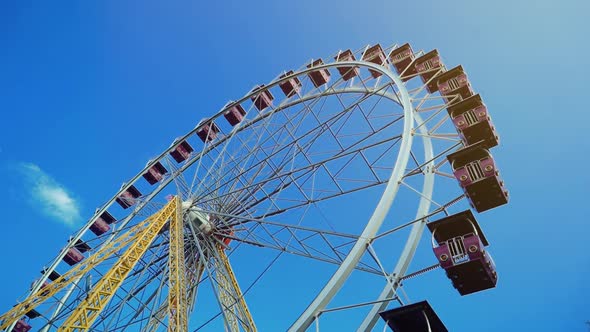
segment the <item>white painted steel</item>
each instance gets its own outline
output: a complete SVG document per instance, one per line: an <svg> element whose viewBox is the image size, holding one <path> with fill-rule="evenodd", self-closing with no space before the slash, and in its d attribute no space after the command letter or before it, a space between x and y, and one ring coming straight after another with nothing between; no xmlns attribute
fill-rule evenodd
<svg viewBox="0 0 590 332"><path fill-rule="evenodd" d="M361 234L358 240L340 266L327 283L308 307L289 329L289 331L305 331L313 322L316 316L321 312L337 293L352 272L366 250L368 245L376 234L383 222L393 202L398 190L410 156L412 141L412 129L414 112L412 103L408 92L400 78L390 70L381 70L380 71L395 83L399 91L399 95L404 114L404 122L401 145L393 170L383 194L365 228ZM379 69L384 67L372 65L373 69ZM338 63L343 66L347 64L346 62Z"/></svg>
<svg viewBox="0 0 590 332"><path fill-rule="evenodd" d="M373 70L381 73L394 82L399 91L399 95L379 91L374 94L385 96L395 102L400 102L404 110L404 126L400 148L393 172L384 193L360 238L351 251L341 266L301 317L295 323L291 329L300 330L304 326L309 326L313 320L314 314L321 312L340 288L362 256L368 244L379 229L394 199L409 158L412 141L411 131L413 120L413 111L410 97L401 80L387 68L369 62L359 61L346 61L348 62L329 63L319 66L299 71L290 76L270 83L265 88L270 88L295 76L301 76L318 69L351 66L357 66ZM110 199L103 205L71 239L46 270L47 271L35 284L29 294L37 292L50 274L56 268L72 245L84 235L89 228L103 212L107 211L110 207L121 194L140 179L142 175L154 165L164 159L169 152L176 148L180 143L196 133L200 126L196 126L192 131L181 137L165 151L151 161L135 176L129 181ZM365 92L377 89L350 87L339 89L333 89L302 97L296 101L284 103L272 111L270 115L280 110L321 96L344 93ZM160 182L158 186L137 205L133 211L125 219L118 222L117 229L121 229L155 196L169 184L175 177L169 176ZM193 164L197 159L190 159L177 170L181 173ZM211 119L219 118L229 107L225 107L214 115ZM254 93L249 93L235 103L240 103L249 99ZM110 242L112 236L102 244Z"/></svg>
<svg viewBox="0 0 590 332"><path fill-rule="evenodd" d="M411 231L403 250L391 275L391 280L386 284L377 301L382 301L373 305L373 306L357 330L357 332L366 331L371 331L379 319L379 312L385 310L390 301L383 301L391 297L392 298L399 284L400 280L406 273L410 263L414 256L423 232L426 221L422 220L413 224ZM435 175L434 170L434 153L431 138L427 135L428 131L425 125L418 125L420 133L423 134L425 160L431 160L425 167L425 171L422 193L415 220L423 218L429 213L434 186ZM423 123L419 113L414 113L417 124Z"/></svg>
<svg viewBox="0 0 590 332"><path fill-rule="evenodd" d="M145 167L121 187L119 191L104 204L96 210L94 214L79 231L72 236L68 244L59 253L46 270L45 274L36 280L28 295L36 293L65 256L70 248L85 234L93 223L105 212L106 212L121 194L137 182L150 168L163 159L173 150L184 141L199 130L201 126L196 126L195 128L183 136L178 138L168 149L164 151L158 156L147 163ZM318 69L346 66L360 66L367 67L379 72L385 73L385 68L368 62L356 61L330 63L308 69L301 70L280 80L276 80L265 86L268 90L273 87L296 76L301 76ZM281 109L287 108L322 95L328 95L347 92L333 89L333 91L325 91L317 94L306 96L295 101L283 105L267 115L271 115ZM169 176L160 182L159 186L145 198L145 201L149 201L169 184L175 177ZM146 204L142 202L135 207L134 211L123 220L118 222L118 229L124 228L127 224ZM233 104L238 104L248 100L254 95L261 91L250 92ZM215 119L220 117L228 110L230 105L226 106L209 119ZM197 159L189 160L178 170L180 173L192 165ZM349 92L363 92L367 89L351 88ZM113 237L111 235L105 244L111 241ZM390 99L397 102L397 99Z"/></svg>

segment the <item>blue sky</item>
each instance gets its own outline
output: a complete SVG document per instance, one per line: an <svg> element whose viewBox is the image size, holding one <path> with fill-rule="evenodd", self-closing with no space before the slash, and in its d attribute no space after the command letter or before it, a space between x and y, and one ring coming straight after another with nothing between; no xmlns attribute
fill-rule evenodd
<svg viewBox="0 0 590 332"><path fill-rule="evenodd" d="M4 182L0 194L3 231L0 236L3 294L0 298L0 310L7 310L37 276L40 268L56 254L70 234L151 157L168 147L173 139L193 128L199 119L219 110L227 101L241 96L255 84L271 80L282 70L295 68L312 58L327 56L340 49L357 48L377 42L386 45L409 42L417 49L439 49L446 62L464 65L474 86L484 98L503 141L494 153L511 194L511 204L480 216L498 267L500 279L497 289L462 298L452 291L441 273L432 273L412 286L411 299L429 299L447 326L454 331L471 331L474 323L480 331L587 331L589 286L590 258L587 248L588 219L585 211L590 177L584 168L589 163L590 141L587 136L590 121L585 98L588 94L587 40L589 1L420 1L302 1L295 2L267 1L258 2L134 1L75 2L56 4L28 1L0 3L0 167ZM343 327L357 323L342 321Z"/></svg>

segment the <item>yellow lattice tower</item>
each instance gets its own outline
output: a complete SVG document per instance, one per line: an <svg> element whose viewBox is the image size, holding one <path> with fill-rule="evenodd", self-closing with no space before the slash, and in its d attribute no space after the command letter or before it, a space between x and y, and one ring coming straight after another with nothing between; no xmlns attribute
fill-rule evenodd
<svg viewBox="0 0 590 332"><path fill-rule="evenodd" d="M227 322L227 328L231 331L239 331L238 322L243 331L252 332L256 332L257 330L251 314L246 303L243 295L224 249L221 245L216 245L217 254L221 262L221 266L216 266L216 276L220 286L218 292L223 308L226 312L225 315Z"/></svg>
<svg viewBox="0 0 590 332"><path fill-rule="evenodd" d="M77 280L122 249L127 248L117 261L89 292L87 296L63 323L58 331L84 331L90 329L93 323L114 295L129 273L145 253L166 223L170 222L171 240L169 258L170 275L169 300L168 308L169 316L169 331L187 331L187 321L186 298L184 272L184 239L181 205L179 197L175 197L161 210L112 240L92 255L49 284L27 298L0 317L0 330L4 330L28 312L69 285L72 280Z"/></svg>
<svg viewBox="0 0 590 332"><path fill-rule="evenodd" d="M152 315L148 323L143 331L148 332L155 332L157 329L165 319L167 312L168 306L168 302L160 306ZM188 268L185 269L186 276L189 280L187 285L197 285L203 273L204 269L203 265L197 264L195 273ZM187 304L189 300L191 295L192 293L194 298L195 294L187 290ZM188 315L188 309L187 312Z"/></svg>
<svg viewBox="0 0 590 332"><path fill-rule="evenodd" d="M170 219L170 238L169 261L169 281L168 314L169 320L168 331L173 332L179 331L184 332L188 330L186 298L187 294L186 290L185 275L184 235L184 228L180 203L176 206L175 218Z"/></svg>
<svg viewBox="0 0 590 332"><path fill-rule="evenodd" d="M58 331L63 332L84 331L90 329L92 325L100 313L106 306L123 282L129 273L145 253L166 222L170 221L171 231L172 233L172 227L178 228L177 223L180 216L180 223L182 223L179 198L175 197L161 210L152 218L152 222L147 226L143 232L137 234L134 240L119 259L91 290L85 300L81 302L69 317L62 324Z"/></svg>

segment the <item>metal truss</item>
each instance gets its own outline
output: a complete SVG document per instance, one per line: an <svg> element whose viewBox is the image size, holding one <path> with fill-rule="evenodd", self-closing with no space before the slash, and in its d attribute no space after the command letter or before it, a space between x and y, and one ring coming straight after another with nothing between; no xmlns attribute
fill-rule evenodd
<svg viewBox="0 0 590 332"><path fill-rule="evenodd" d="M185 267L184 244L184 225L182 215L180 199L177 195L174 200L175 204L174 217L170 219L169 274L168 317L169 317L168 332L174 332L178 331L182 332L187 331L188 327L187 314L186 283L185 276L186 272Z"/></svg>
<svg viewBox="0 0 590 332"><path fill-rule="evenodd" d="M176 225L175 220L180 217L180 208L178 198L175 198L161 211L152 218L151 222L142 232L137 234L133 239L129 247L125 252L113 266L94 287L87 297L65 321L58 331L68 332L81 331L85 331L91 328L99 313L103 310L135 265L141 258L166 222ZM177 294L173 291L171 291L172 296Z"/></svg>
<svg viewBox="0 0 590 332"><path fill-rule="evenodd" d="M218 283L218 291L223 308L223 310L230 313L225 315L229 318L225 327L230 331L240 331L240 326L242 331L253 332L257 331L254 321L246 303L244 297L224 249L221 245L216 245L216 259L212 260L216 271L215 277Z"/></svg>
<svg viewBox="0 0 590 332"><path fill-rule="evenodd" d="M88 258L77 265L65 274L61 276L38 292L30 296L0 317L1 324L0 329L4 329L41 303L52 296L65 287L69 285L70 280L77 280L106 259L114 255L116 251L129 245L130 247L121 258L118 265L114 266L110 273L99 286L104 286L104 291L99 289L90 296L87 304L99 301L99 305L103 305L100 299L106 296L112 296L110 285L120 285L120 281L124 280L123 274L127 274L130 270L128 266L129 262L136 262L142 256L138 253L143 253L148 247L155 237L160 229L170 216L170 210L174 211L176 207L174 203L170 203L165 210L158 214L153 216L138 224L127 232L121 235ZM91 306L84 307L92 311ZM112 275L114 280L109 280Z"/></svg>
<svg viewBox="0 0 590 332"><path fill-rule="evenodd" d="M326 307L354 270L381 276L386 280L385 295L364 305L374 304L371 312L393 300L400 300L396 292L416 249L426 218L437 213L447 213L450 199L434 197L431 191L434 176L451 177L443 161L445 153L460 145L460 140L448 131L446 112L440 98L422 94L424 87L409 92L402 81L387 68L362 61L326 64L312 69L302 67L291 76L275 79L265 87L276 92L278 85L291 77L299 78L303 83L302 91L274 103L264 110L248 107L243 121L234 127L222 126L216 140L202 142L195 136L202 123L221 120L226 107L202 122L147 164L139 174L126 183L114 197L138 182L142 175L159 161L168 170L159 183L145 190L134 207L123 212L108 234L90 238L86 232L95 220L113 204L115 198L107 201L72 239L33 288L33 294L0 318L4 329L45 300L46 329L64 323L64 331L92 328L96 331L123 331L129 328L152 332L164 327L171 331L189 331L187 318L195 308L198 289L207 281L211 286L227 331L257 331L244 297L254 282L242 291L229 261L241 246L253 246L301 257L335 265L339 268L292 327L292 331L304 331L321 313L330 312ZM342 225L323 211L365 193L382 194L367 210L361 226L353 231L337 231ZM415 220L378 232L399 189L421 201ZM373 243L407 227L411 228L407 243L393 271L388 273L386 261L378 257ZM305 76L317 69L335 70L337 66L375 70L383 74L378 80L364 74L350 81L336 79L322 87L313 87ZM60 278L41 288L48 274L58 268L64 255L82 236L92 247L91 256L73 267ZM215 221L213 232L207 235L182 218L181 202L191 202ZM163 223L148 243L147 235L170 189L178 196L164 208L174 205L169 224ZM203 145L179 164L168 154L183 141ZM440 153L430 154L428 143L416 150L412 144L414 137L430 142L436 139L447 144ZM249 93L234 103L245 103L256 94ZM82 279L90 274L98 284Z"/></svg>

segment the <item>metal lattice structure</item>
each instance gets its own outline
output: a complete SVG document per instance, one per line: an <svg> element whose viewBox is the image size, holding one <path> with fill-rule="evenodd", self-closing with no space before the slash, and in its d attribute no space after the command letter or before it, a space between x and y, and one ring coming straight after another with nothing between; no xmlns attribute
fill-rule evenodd
<svg viewBox="0 0 590 332"><path fill-rule="evenodd" d="M332 312L370 307L358 331L371 330L377 323L379 314L390 302L405 303L398 292L403 282L439 267L436 259L412 272L408 271L428 221L451 215L451 210L471 203L477 211L501 205L501 198L487 198L479 188L493 177L487 174L491 156L473 161L468 158L498 144L489 116L482 110L462 68L447 70L437 52L414 52L408 44L383 48L379 44L357 50L340 51L326 59L313 59L297 70L285 71L265 85L256 86L243 97L229 103L174 142L121 187L67 243L58 255L43 269L30 290L13 308L0 317L0 330L25 331L32 325L41 331L115 331L128 329L142 331L195 331L204 330L253 331L270 329L268 320L254 320L261 311L247 299L256 296L248 292L281 261L298 262L288 273L295 273L309 266L311 272L332 270L331 277L317 281L314 294L299 294L308 305L301 313L277 317L291 331L304 331ZM335 294L346 294L352 274L374 279L369 298L359 298L353 293L339 301ZM390 243L397 236L406 241L398 249L392 268ZM259 251L277 255L256 258Z"/></svg>

